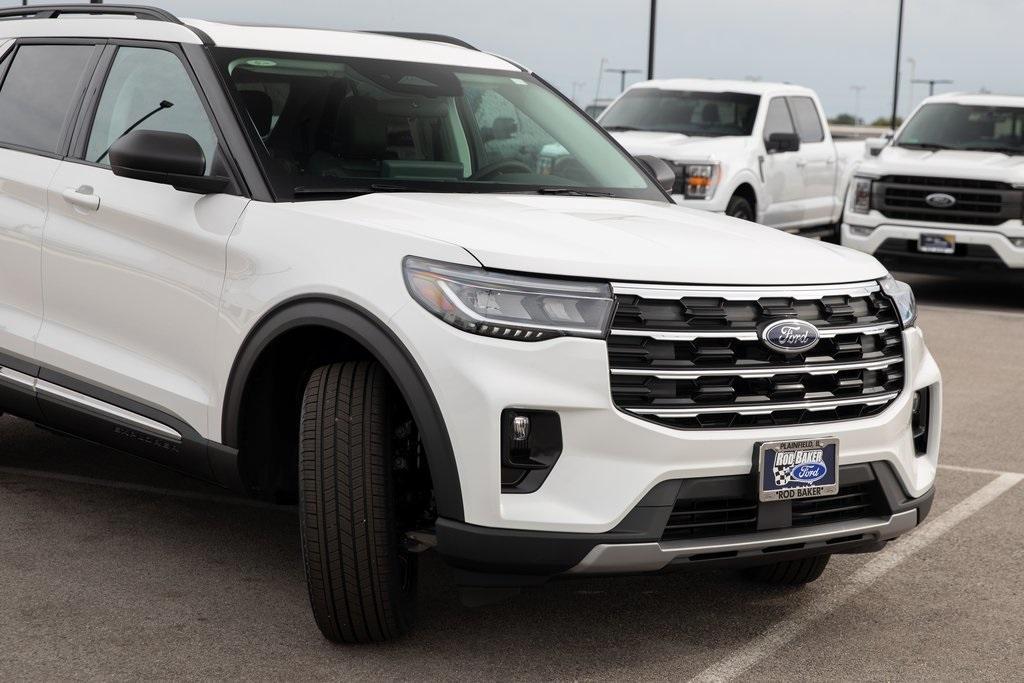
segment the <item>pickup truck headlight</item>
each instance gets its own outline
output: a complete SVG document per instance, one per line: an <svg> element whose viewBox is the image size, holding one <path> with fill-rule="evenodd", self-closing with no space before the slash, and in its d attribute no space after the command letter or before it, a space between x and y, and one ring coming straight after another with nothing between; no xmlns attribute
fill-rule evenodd
<svg viewBox="0 0 1024 683"><path fill-rule="evenodd" d="M403 263L404 278L410 293L419 304L448 324L471 333L519 341L540 341L561 336L604 338L614 305L610 284L536 277L505 273L429 260L410 256Z"/></svg>
<svg viewBox="0 0 1024 683"><path fill-rule="evenodd" d="M677 187L686 199L711 199L719 181L720 175L720 164L709 163L695 164L682 163L674 165L677 170L678 181Z"/></svg>
<svg viewBox="0 0 1024 683"><path fill-rule="evenodd" d="M879 282L884 293L892 299L900 316L901 322L904 328L912 327L916 323L917 314L916 301L911 286L888 275Z"/></svg>
<svg viewBox="0 0 1024 683"><path fill-rule="evenodd" d="M873 185L873 181L868 178L854 178L852 190L853 195L852 210L856 213L866 214L870 212Z"/></svg>

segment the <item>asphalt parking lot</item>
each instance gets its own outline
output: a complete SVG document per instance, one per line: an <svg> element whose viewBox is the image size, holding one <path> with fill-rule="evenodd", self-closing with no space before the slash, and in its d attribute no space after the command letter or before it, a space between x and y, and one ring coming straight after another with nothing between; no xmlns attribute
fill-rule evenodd
<svg viewBox="0 0 1024 683"><path fill-rule="evenodd" d="M949 279L910 278L920 295L922 326L944 372L946 400L939 493L927 523L877 555L836 557L820 581L802 590L778 592L747 584L728 571L556 582L496 606L471 610L460 605L446 567L428 555L422 576L419 627L411 638L385 647L337 647L321 639L308 609L294 510L252 504L122 455L55 435L12 417L0 418L0 675L1 679L166 678L301 679L822 679L1007 679L1024 670L1024 473L1022 402L1024 371L1024 285L1012 283L965 284Z"/></svg>

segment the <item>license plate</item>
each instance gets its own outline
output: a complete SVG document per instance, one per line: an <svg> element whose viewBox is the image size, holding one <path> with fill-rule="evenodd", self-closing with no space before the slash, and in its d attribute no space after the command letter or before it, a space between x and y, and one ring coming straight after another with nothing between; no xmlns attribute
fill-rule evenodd
<svg viewBox="0 0 1024 683"><path fill-rule="evenodd" d="M759 500L763 502L831 496L838 494L838 470L837 466L838 438L824 438L811 440L768 442L760 445L758 459Z"/></svg>
<svg viewBox="0 0 1024 683"><path fill-rule="evenodd" d="M918 252L941 254L954 254L956 246L956 236L951 234L923 233L919 235L918 248Z"/></svg>

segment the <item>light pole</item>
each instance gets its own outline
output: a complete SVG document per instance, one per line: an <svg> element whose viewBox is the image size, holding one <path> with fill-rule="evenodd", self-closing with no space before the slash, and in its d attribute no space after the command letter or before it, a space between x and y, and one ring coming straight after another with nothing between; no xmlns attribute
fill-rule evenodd
<svg viewBox="0 0 1024 683"><path fill-rule="evenodd" d="M651 0L650 11L649 37L647 75L647 80L652 80L654 76L656 26L657 0Z"/></svg>
<svg viewBox="0 0 1024 683"><path fill-rule="evenodd" d="M900 86L900 71L903 29L904 7L904 0L899 0L899 10L897 28L897 34L895 64L894 87L891 122L891 127L895 131L897 127L899 86Z"/></svg>
<svg viewBox="0 0 1024 683"><path fill-rule="evenodd" d="M642 70L638 69L609 68L604 70L611 73L618 73L620 76L620 92L625 91L625 80L627 74L638 73L642 73Z"/></svg>
<svg viewBox="0 0 1024 683"><path fill-rule="evenodd" d="M909 64L910 70L910 94L908 112L912 111L915 103L915 94L914 81L916 77L916 59L912 58L907 58L906 62Z"/></svg>
<svg viewBox="0 0 1024 683"><path fill-rule="evenodd" d="M855 92L854 125L860 125L861 121L859 114L860 114L860 99L861 93L865 88L865 86L855 85L850 88Z"/></svg>
<svg viewBox="0 0 1024 683"><path fill-rule="evenodd" d="M936 84L951 84L955 81L947 79L915 79L911 82L916 83L929 84L929 96L934 95L934 89Z"/></svg>
<svg viewBox="0 0 1024 683"><path fill-rule="evenodd" d="M577 97L577 90L583 88L586 84L586 82L578 81L572 81L572 95L571 99L574 103L578 104Z"/></svg>

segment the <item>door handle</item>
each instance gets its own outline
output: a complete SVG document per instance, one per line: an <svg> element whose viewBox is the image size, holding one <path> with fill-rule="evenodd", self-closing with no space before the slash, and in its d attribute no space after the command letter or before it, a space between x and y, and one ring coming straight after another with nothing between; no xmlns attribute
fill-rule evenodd
<svg viewBox="0 0 1024 683"><path fill-rule="evenodd" d="M62 192L62 196L65 201L74 206L83 209L91 211L98 211L100 207L101 203L99 196L95 195L92 187L83 185L76 189L70 188L66 189Z"/></svg>
<svg viewBox="0 0 1024 683"><path fill-rule="evenodd" d="M809 162L805 160L799 159L796 162L796 166L799 168L803 168L807 166Z"/></svg>

